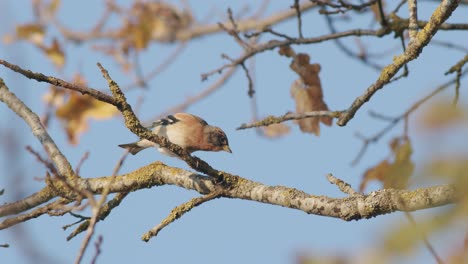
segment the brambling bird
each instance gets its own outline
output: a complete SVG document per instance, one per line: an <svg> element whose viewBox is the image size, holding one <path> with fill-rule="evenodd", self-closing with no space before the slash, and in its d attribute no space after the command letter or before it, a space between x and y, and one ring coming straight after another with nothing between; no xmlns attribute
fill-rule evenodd
<svg viewBox="0 0 468 264"><path fill-rule="evenodd" d="M217 127L209 125L206 121L199 117L188 113L177 113L155 121L148 129L152 129L153 133L166 138L171 142L183 148L190 153L201 150L202 151L224 151L232 153L228 143L228 140L223 130ZM117 145L120 147L128 150L131 154L135 155L142 150L149 147L155 147L163 154L170 156L178 156L166 148L161 148L157 143L144 139L140 139L139 141L127 144Z"/></svg>

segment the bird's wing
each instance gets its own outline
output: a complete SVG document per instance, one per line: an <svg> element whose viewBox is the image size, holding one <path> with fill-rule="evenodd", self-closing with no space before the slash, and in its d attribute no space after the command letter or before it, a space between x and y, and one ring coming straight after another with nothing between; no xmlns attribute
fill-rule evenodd
<svg viewBox="0 0 468 264"><path fill-rule="evenodd" d="M174 124L180 121L181 120L177 119L174 115L169 115L165 117L158 120L157 120L151 124L148 128L150 129L154 128L158 126L167 126L173 124Z"/></svg>

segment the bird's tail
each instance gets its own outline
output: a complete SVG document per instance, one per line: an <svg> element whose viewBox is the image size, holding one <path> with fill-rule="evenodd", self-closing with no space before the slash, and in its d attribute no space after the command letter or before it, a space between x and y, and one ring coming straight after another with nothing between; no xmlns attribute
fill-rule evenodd
<svg viewBox="0 0 468 264"><path fill-rule="evenodd" d="M126 149L133 155L137 154L139 152L144 149L146 148L138 146L137 142L134 143L125 144L117 145L120 147Z"/></svg>

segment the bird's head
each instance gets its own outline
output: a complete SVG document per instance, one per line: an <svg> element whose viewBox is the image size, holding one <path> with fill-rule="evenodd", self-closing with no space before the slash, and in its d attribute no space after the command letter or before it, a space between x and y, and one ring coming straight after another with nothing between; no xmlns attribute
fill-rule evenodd
<svg viewBox="0 0 468 264"><path fill-rule="evenodd" d="M223 130L217 127L212 126L208 126L206 129L206 133L207 137L206 139L210 147L209 151L225 151L231 153L232 153L231 149L230 149L227 137Z"/></svg>

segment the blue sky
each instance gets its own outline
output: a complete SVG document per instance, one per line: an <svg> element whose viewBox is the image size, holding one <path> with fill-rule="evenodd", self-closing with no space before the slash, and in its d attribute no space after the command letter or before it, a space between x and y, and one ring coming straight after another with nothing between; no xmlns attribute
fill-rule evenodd
<svg viewBox="0 0 468 264"><path fill-rule="evenodd" d="M140 241L140 236L164 219L174 207L200 194L172 186L164 186L131 193L107 219L97 225L95 237L103 235L102 251L97 263L273 263L293 263L298 253L325 255L357 255L371 251L382 244L382 237L396 225L407 222L403 214L399 213L353 222L306 214L300 211L242 200L218 199L196 208L165 229L148 243ZM357 187L364 171L389 155L388 142L403 133L401 124L369 148L358 165L349 166L363 143L354 136L357 131L368 137L383 128L387 123L369 117L368 111L373 110L393 117L402 113L415 102L452 77L442 74L465 55L461 52L428 45L417 60L409 64L410 76L387 86L372 98L346 127L322 127L321 137L302 133L293 123L290 135L274 140L258 136L254 130L234 130L241 124L251 120L250 100L247 96L247 80L241 70L214 94L190 107L187 111L205 118L209 123L219 126L227 133L233 153L195 153L214 167L268 185L281 185L297 188L311 194L338 197L345 196L326 180L326 174L331 173ZM216 75L201 83L200 75L226 63L219 55L225 53L235 58L242 51L232 38L221 33L192 41L175 63L149 83L149 90L135 89L127 93L128 101L134 105L140 95L145 97L139 115L142 120L148 120L207 87L220 77ZM83 238L83 234L67 243L65 239L71 230L63 231L61 227L76 220L72 216L58 217L44 216L0 232L0 243L9 243L12 247L0 250L3 263L69 263L74 260ZM81 169L82 176L90 178L111 175L113 168L123 152L117 145L135 140L136 136L129 132L120 117L107 121L91 121L89 130L80 139L80 145L70 146L58 119L51 123L50 134L74 167L86 151L90 151L90 156ZM346 56L331 41L314 45L293 47L298 52L306 52L322 69L320 75L326 102L331 110L343 110L377 78L378 72ZM2 203L24 197L40 189L45 183L33 179L44 175L45 168L23 149L27 144L40 151L40 144L23 122L2 104L0 108L1 144L6 144L8 135L15 135L18 142L17 154L0 152L0 186L7 191L1 198ZM112 59L90 49L88 45L67 44L67 63L62 73L58 73L52 64L35 48L23 41L10 45L0 44L0 58L38 72L68 78L78 71L86 78L91 87L108 89L96 65L99 61L122 87L131 82ZM290 85L298 77L289 68L289 59L279 56L276 49L256 56L255 76L259 115L282 115L295 109L294 102L289 94ZM105 7L101 1L63 1L58 18L66 25L77 30L88 30ZM8 86L36 112L42 114L45 107L39 98L48 90L48 85L30 80L1 67L0 74ZM456 147L454 138L443 138L446 147L438 147L431 136L416 128L417 112L410 120L410 135L413 142L416 170L420 169L420 162L437 151L444 152ZM2 23L0 34L13 32L15 23L31 22L30 1L1 2ZM246 5L232 1L190 1L196 16L202 19L215 6L211 24L224 19L226 7L231 7L235 13ZM126 160L121 172L129 172L157 160L173 166L189 169L185 163L150 150ZM377 60L382 66L390 63L393 55L401 53L398 39L388 36L382 39L362 38L370 51L376 53L395 48L392 53ZM166 44L153 46L141 56L142 70L147 72L160 63L174 47ZM320 36L328 33L325 19L315 10L304 15L304 36ZM430 238L437 250L444 254L451 245L460 245L465 231L457 232L458 225L453 231ZM437 33L436 39L449 40L460 45L468 42L468 35L465 31ZM434 262L425 248L420 248L411 258L395 259L395 262ZM338 23L338 29L368 28L372 21L371 17L363 16L352 23ZM295 36L298 32L295 19L277 25L274 30ZM271 1L267 14L289 7L293 1ZM436 4L421 3L419 16L426 21ZM449 22L462 22L466 8L458 8ZM440 208L415 213L416 218L436 215ZM95 251L91 245L82 263L89 263ZM451 99L454 89L449 89L438 97ZM354 48L355 40L350 38L343 41ZM379 189L379 184L370 184L368 191ZM33 258L26 257L35 250L40 253ZM461 89L461 103L467 103ZM454 148L462 153L467 148ZM406 17L406 9L400 14Z"/></svg>

